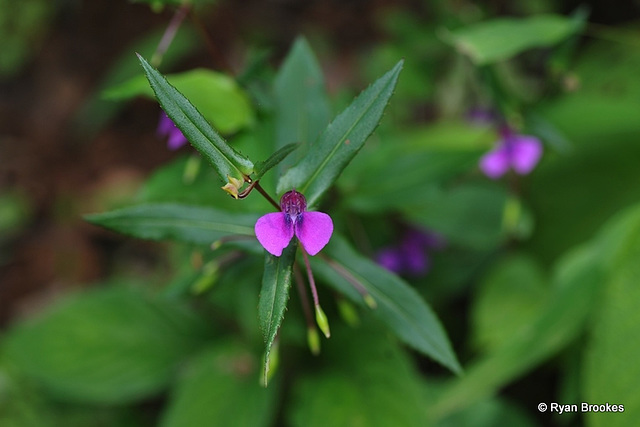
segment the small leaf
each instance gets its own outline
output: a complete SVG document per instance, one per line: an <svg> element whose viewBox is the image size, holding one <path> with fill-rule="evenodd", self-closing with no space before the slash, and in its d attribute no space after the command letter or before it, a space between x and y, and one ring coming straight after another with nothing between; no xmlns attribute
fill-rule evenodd
<svg viewBox="0 0 640 427"><path fill-rule="evenodd" d="M584 415L586 420L590 426L626 426L631 424L628 420L637 420L640 415L640 401L637 389L637 379L640 374L640 366L637 362L640 357L640 344L636 338L640 333L640 314L637 303L640 297L640 265L638 261L640 254L640 205L636 204L609 222L602 239L608 276L603 282L603 291L598 302L598 309L592 319L593 324L587 348L584 352L584 362L581 381L582 401L597 404L624 404L623 419L611 413L591 412Z"/></svg>
<svg viewBox="0 0 640 427"><path fill-rule="evenodd" d="M181 73L168 75L165 79L189 100L216 129L225 134L235 132L252 123L253 119L253 113L251 105L247 96L231 77L211 70L203 69L195 69ZM138 75L120 84L110 88L102 93L105 99L119 100L132 98L138 96L154 97L154 93L143 75Z"/></svg>
<svg viewBox="0 0 640 427"><path fill-rule="evenodd" d="M253 172L253 163L247 158L237 152L223 140L194 106L154 68L149 65L145 59L138 55L140 61L151 86L162 108L189 141L211 164L225 183L229 176L242 181Z"/></svg>
<svg viewBox="0 0 640 427"><path fill-rule="evenodd" d="M465 184L461 184L445 191L434 189L422 193L413 198L414 204L409 204L404 210L407 217L412 222L441 233L450 241L471 248L481 250L497 246L504 237L503 224L507 195L505 189L495 183L486 181ZM468 228L467 224L474 224Z"/></svg>
<svg viewBox="0 0 640 427"><path fill-rule="evenodd" d="M554 280L556 289L549 298L548 303L535 319L529 322L529 326L493 352L477 361L467 368L464 376L453 381L429 411L436 420L457 412L477 402L493 395L502 387L524 374L571 343L580 334L596 300L602 277L602 270L598 264L600 253L591 246L576 249L560 260Z"/></svg>
<svg viewBox="0 0 640 427"><path fill-rule="evenodd" d="M265 173L277 165L281 162L291 153L297 149L301 145L298 143L292 143L284 146L280 149L271 155L267 160L263 161L256 162L254 169L254 176L252 176L253 180L260 180Z"/></svg>
<svg viewBox="0 0 640 427"><path fill-rule="evenodd" d="M457 373L462 371L444 329L435 314L417 292L397 276L358 254L341 238L334 233L332 240L323 251L333 259L328 262L317 256L311 259L313 269L328 284L360 305L365 305L364 299L355 289L349 280L355 280L366 289L377 304L377 308L370 312L384 323L399 339ZM337 273L335 266L344 273Z"/></svg>
<svg viewBox="0 0 640 427"><path fill-rule="evenodd" d="M578 31L581 27L581 22L561 15L539 15L526 18L499 18L460 28L444 35L445 40L451 43L461 52L467 55L478 65L483 65L507 59L529 49L539 47L548 47L556 44Z"/></svg>
<svg viewBox="0 0 640 427"><path fill-rule="evenodd" d="M292 142L301 142L302 148L295 158L291 159L281 166L280 171L300 160L307 151L308 146L316 140L331 119L331 110L321 69L315 56L306 40L300 36L295 42L279 70L274 82L275 118L276 148L280 148Z"/></svg>
<svg viewBox="0 0 640 427"><path fill-rule="evenodd" d="M387 104L395 88L403 64L401 60L397 65L359 95L325 130L319 138L311 147L306 156L295 166L287 171L278 184L278 194L294 188L304 194L310 207L315 206L319 199L338 177L342 171L362 147L367 139L378 125Z"/></svg>
<svg viewBox="0 0 640 427"><path fill-rule="evenodd" d="M292 271L296 253L297 244L294 242L285 249L279 258L265 252L265 263L258 309L259 324L262 331L264 340L266 345L265 356L265 369L264 376L266 385L268 375L270 351L279 330L285 311L289 295L292 278Z"/></svg>
<svg viewBox="0 0 640 427"><path fill-rule="evenodd" d="M260 369L260 360L251 352L239 344L228 342L218 342L217 344L200 353L187 364L184 376L179 380L168 406L161 419L160 427L196 427L210 425L259 427L273 425L279 393L278 387L263 388L259 386L258 376Z"/></svg>
<svg viewBox="0 0 640 427"><path fill-rule="evenodd" d="M373 325L368 315L367 322L355 330L338 324L331 339L327 340L322 355L323 363L314 363L314 369L299 372L290 394L291 402L285 406L286 424L292 426L318 427L327 425L336 426L356 426L379 427L395 426L420 427L428 426L420 377L407 355L388 334L381 334Z"/></svg>
<svg viewBox="0 0 640 427"><path fill-rule="evenodd" d="M213 208L164 203L133 206L98 214L86 215L85 219L92 223L132 236L145 239L160 240L166 239L199 244L210 244L224 236L231 235L237 235L254 236L254 225L259 215L230 213Z"/></svg>
<svg viewBox="0 0 640 427"><path fill-rule="evenodd" d="M474 327L474 340L486 353L488 349L493 350L507 343L528 327L546 305L549 291L546 278L535 260L524 255L513 255L495 265L480 284L473 306L471 323Z"/></svg>
<svg viewBox="0 0 640 427"><path fill-rule="evenodd" d="M106 404L132 403L157 393L167 387L182 360L207 340L205 322L172 301L148 296L137 290L118 287L112 287L72 296L54 305L36 318L19 324L8 332L5 343L8 356L22 370L39 381L58 396L80 402L90 402Z"/></svg>

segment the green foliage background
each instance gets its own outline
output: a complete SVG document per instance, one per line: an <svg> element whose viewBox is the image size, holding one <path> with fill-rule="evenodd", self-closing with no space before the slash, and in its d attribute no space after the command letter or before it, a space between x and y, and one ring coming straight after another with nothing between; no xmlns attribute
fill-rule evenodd
<svg viewBox="0 0 640 427"><path fill-rule="evenodd" d="M85 216L87 221L136 238L167 241L168 272L152 279L116 273L90 290L70 294L30 318L16 321L0 336L0 426L86 425L247 426L275 425L394 426L584 425L633 426L640 417L640 394L637 390L640 324L638 315L640 236L640 99L638 35L633 29L592 27L585 9L566 15L550 7L507 17L487 8L456 9L450 2L433 2L433 18L423 20L401 7L379 19L387 37L357 57L355 75L366 83L346 85L330 95L326 88L326 64L337 62L322 35L296 38L281 62L255 54L236 77L204 68L166 75L143 58L136 73L122 71L137 60L131 49L106 77L104 96L120 104L136 96L155 97L197 151L188 148L150 175L127 205ZM311 355L308 340L314 325L304 321L304 298L293 290L304 265L293 243L280 258L265 253L253 236L256 219L274 208L255 191L238 201L219 189L233 178L244 182L244 191L257 181L274 198L294 187L306 195L310 209L330 213L337 228L330 243L311 263L331 327L331 338L321 340L319 355ZM477 106L497 113L520 133L538 136L544 144L544 158L530 175L491 180L478 171L478 160L498 139L495 123L473 123L466 114ZM444 249L430 254L431 270L424 276L395 275L375 263L376 252L397 243L405 231L415 228L436 232L448 242ZM625 405L623 413L540 413L540 403ZM18 228L21 201L2 195L0 231ZM167 53L167 62L190 50L198 41L182 34ZM95 127L114 111L93 100L86 111ZM153 1L153 8L174 7L176 2Z"/></svg>

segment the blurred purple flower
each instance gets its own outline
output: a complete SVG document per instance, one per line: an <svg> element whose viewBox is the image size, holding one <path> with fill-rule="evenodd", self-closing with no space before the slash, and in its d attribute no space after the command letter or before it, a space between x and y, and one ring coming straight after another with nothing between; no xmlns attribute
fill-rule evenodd
<svg viewBox="0 0 640 427"><path fill-rule="evenodd" d="M479 165L484 174L493 179L501 178L509 169L513 169L517 174L524 175L530 173L535 167L542 156L543 148L541 143L536 137L532 136L515 134L509 128L505 128L501 131L502 137L497 143L497 147L492 150L481 157Z"/></svg>
<svg viewBox="0 0 640 427"><path fill-rule="evenodd" d="M319 212L310 212L306 210L306 198L300 193L292 189L283 195L280 201L281 212L267 214L259 218L255 225L255 231L257 239L268 252L276 256L281 256L283 249L287 247L295 234L306 252L312 256L317 254L330 240L333 230L333 224L329 215Z"/></svg>
<svg viewBox="0 0 640 427"><path fill-rule="evenodd" d="M167 142L167 147L171 150L177 150L188 142L186 138L181 131L177 128L172 120L168 117L164 111L161 114L157 129L157 135L160 137L168 137Z"/></svg>
<svg viewBox="0 0 640 427"><path fill-rule="evenodd" d="M437 234L416 229L410 229L405 235L399 245L385 248L378 252L376 259L377 263L388 270L400 274L408 274L414 276L420 276L427 273L431 265L431 261L429 255L429 251L433 249L437 250L442 248L447 244L443 237Z"/></svg>
<svg viewBox="0 0 640 427"><path fill-rule="evenodd" d="M465 117L468 122L472 124L482 126L491 125L497 121L497 115L493 109L486 107L474 107L467 111Z"/></svg>

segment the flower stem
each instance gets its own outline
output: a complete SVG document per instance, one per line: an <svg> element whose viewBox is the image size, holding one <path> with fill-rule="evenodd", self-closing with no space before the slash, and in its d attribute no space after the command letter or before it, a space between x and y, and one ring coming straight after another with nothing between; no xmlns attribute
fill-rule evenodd
<svg viewBox="0 0 640 427"><path fill-rule="evenodd" d="M333 269L353 286L363 298L365 302L371 309L375 309L377 306L376 302L368 291L353 274L333 259L323 254L319 254L327 263Z"/></svg>
<svg viewBox="0 0 640 427"><path fill-rule="evenodd" d="M191 7L189 4L185 4L177 9L165 31L151 59L151 65L157 68L160 64L164 55L171 44L182 22L189 12Z"/></svg>
<svg viewBox="0 0 640 427"><path fill-rule="evenodd" d="M302 245L300 245L304 260L307 271L308 277L309 282L312 293L315 309L315 313L316 323L327 339L330 337L330 329L327 317L320 305L316 287L308 257L308 255Z"/></svg>
<svg viewBox="0 0 640 427"><path fill-rule="evenodd" d="M255 182L254 186L259 193L264 197L279 211L281 210L280 206L264 189L260 186L259 181L255 181ZM303 253L305 253L304 251L303 249Z"/></svg>
<svg viewBox="0 0 640 427"><path fill-rule="evenodd" d="M306 267L309 283L312 293L313 301L315 306L319 306L319 300L316 287L308 257L307 253L302 245L299 246L302 252L304 261Z"/></svg>

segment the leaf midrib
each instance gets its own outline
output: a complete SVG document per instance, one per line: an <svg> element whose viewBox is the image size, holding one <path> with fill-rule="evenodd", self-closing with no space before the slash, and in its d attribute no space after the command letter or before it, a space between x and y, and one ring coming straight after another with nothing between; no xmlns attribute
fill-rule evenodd
<svg viewBox="0 0 640 427"><path fill-rule="evenodd" d="M344 142L346 138L360 122L363 117L369 112L373 105L378 99L382 93L386 90L393 80L394 79L390 79L378 92L377 94L366 107L367 108L361 110L361 113L351 126L343 135L331 151L312 175L307 181L303 188L303 194L308 189L311 184L324 169L336 152ZM363 144L370 134L364 137Z"/></svg>

